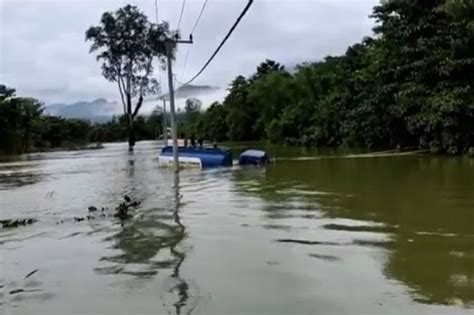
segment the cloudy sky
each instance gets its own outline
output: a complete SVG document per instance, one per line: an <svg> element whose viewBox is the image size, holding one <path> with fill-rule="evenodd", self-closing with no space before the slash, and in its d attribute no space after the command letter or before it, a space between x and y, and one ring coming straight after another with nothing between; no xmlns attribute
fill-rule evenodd
<svg viewBox="0 0 474 315"><path fill-rule="evenodd" d="M17 88L17 94L39 98L46 103L85 101L97 98L118 99L117 86L102 78L99 65L94 56L89 54L89 43L84 41L84 33L89 26L98 23L103 12L113 10L128 3L138 5L153 21L155 17L155 0L0 0L0 83ZM261 61L267 58L291 65L304 61L318 60L329 54L343 53L347 46L370 34L374 22L368 17L377 0L255 0L249 11L224 47L208 68L194 83L214 85L225 88L237 74L250 75ZM183 63L188 47L180 45L174 70L178 78L187 79L197 72L219 43L246 4L247 0L210 0L194 36L195 43L189 47L189 58L183 75ZM177 28L182 0L158 0L158 20L168 20L172 28ZM204 0L187 0L181 27L183 37L190 32ZM163 91L167 83L163 81ZM166 77L161 73L160 78Z"/></svg>

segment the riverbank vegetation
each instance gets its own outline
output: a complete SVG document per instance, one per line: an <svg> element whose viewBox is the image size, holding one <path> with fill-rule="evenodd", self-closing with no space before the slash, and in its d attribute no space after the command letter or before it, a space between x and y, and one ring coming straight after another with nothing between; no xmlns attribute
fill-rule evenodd
<svg viewBox="0 0 474 315"><path fill-rule="evenodd" d="M328 56L322 61L303 63L294 70L287 69L275 61L267 60L258 67L256 73L248 77L238 76L230 84L229 93L222 103L215 103L193 120L188 132L208 139L238 141L267 139L273 142L310 146L381 148L415 147L448 154L474 154L474 3L469 0L441 0L425 1L400 0L384 2L374 7L372 15L376 22L374 37L368 37L348 48L343 56Z"/></svg>
<svg viewBox="0 0 474 315"><path fill-rule="evenodd" d="M43 114L43 104L35 99L16 96L15 90L0 84L0 154L18 154L36 151L43 151L59 149L66 149L70 150L100 148L100 146L91 146L90 143L95 143L119 141L125 141L128 136L126 115L102 124L93 124L88 121L79 119L71 119ZM137 140L154 139L162 130L162 118L160 112L153 112L149 117L136 116L135 136Z"/></svg>

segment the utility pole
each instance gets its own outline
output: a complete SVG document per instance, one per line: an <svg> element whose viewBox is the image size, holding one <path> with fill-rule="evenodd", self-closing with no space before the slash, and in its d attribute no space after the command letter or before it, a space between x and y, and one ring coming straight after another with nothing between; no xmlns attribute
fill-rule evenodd
<svg viewBox="0 0 474 315"><path fill-rule="evenodd" d="M174 89L173 84L172 61L172 54L174 46L179 43L188 44L192 44L193 42L191 34L189 40L180 40L179 38L173 39L167 39L165 42L167 58L168 79L169 89L170 103L171 125L173 141L173 156L175 172L179 174L179 158L178 154L177 131L177 126L175 114L175 108Z"/></svg>
<svg viewBox="0 0 474 315"><path fill-rule="evenodd" d="M166 109L166 100L167 99L163 98L163 118L162 116L163 124L163 131L164 147L166 147L168 142L168 131L167 126Z"/></svg>

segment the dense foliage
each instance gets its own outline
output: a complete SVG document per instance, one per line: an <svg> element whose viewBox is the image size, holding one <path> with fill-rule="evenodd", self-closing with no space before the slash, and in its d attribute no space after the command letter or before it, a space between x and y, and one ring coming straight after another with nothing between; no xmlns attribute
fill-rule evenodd
<svg viewBox="0 0 474 315"><path fill-rule="evenodd" d="M91 142L99 142L122 141L127 139L127 119L125 115L103 124L92 124L87 121L79 119L66 119L62 117L43 115L42 103L34 99L15 96L15 90L0 84L0 154L17 154L40 150L45 150L57 148L78 149ZM137 116L135 120L136 125L135 134L137 140L154 139L162 132L162 115L158 112L154 112L148 117Z"/></svg>
<svg viewBox="0 0 474 315"><path fill-rule="evenodd" d="M373 17L376 21L375 38L364 38L361 42L349 47L344 55L326 58L322 61L302 64L290 72L276 62L267 60L258 67L256 73L248 78L239 75L230 85L229 93L222 104L215 103L204 113L197 117L189 127L189 132L214 140L251 140L268 139L275 142L316 146L344 146L373 148L418 147L451 154L459 154L469 151L474 152L474 2L469 0L388 0L373 8Z"/></svg>

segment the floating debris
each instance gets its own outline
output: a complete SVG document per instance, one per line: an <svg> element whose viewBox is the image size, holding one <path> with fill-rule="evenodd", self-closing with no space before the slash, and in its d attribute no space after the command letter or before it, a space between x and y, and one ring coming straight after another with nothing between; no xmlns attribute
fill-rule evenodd
<svg viewBox="0 0 474 315"><path fill-rule="evenodd" d="M88 211L90 212L94 212L99 210L94 206L90 206L89 208L88 206Z"/></svg>
<svg viewBox="0 0 474 315"><path fill-rule="evenodd" d="M34 223L38 221L37 220L32 218L27 218L29 219L14 219L0 220L0 224L1 224L3 228L16 228L16 227L29 225Z"/></svg>
<svg viewBox="0 0 474 315"><path fill-rule="evenodd" d="M131 198L127 195L125 195L124 198L125 201L129 203L131 202Z"/></svg>

